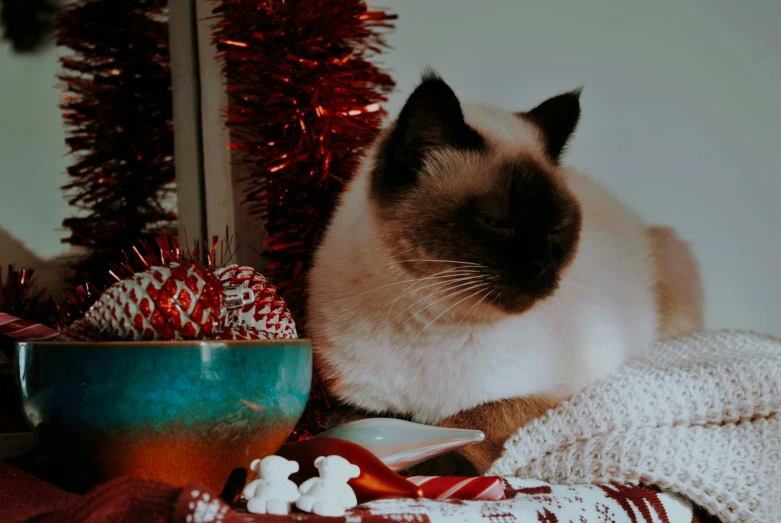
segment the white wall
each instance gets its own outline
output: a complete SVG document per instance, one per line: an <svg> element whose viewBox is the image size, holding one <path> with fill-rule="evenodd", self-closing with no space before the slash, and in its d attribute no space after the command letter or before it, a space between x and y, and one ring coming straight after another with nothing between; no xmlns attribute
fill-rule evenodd
<svg viewBox="0 0 781 523"><path fill-rule="evenodd" d="M52 47L37 55L17 55L12 53L10 45L2 41L0 45L0 228L6 229L9 234L23 243L38 257L48 258L68 250L59 240L66 234L61 225L63 218L72 214L59 188L68 181L65 171L70 162L65 143L65 132L58 104L61 91L57 88L58 52ZM0 246L0 264L13 263L29 265L28 257L12 251L4 241Z"/></svg>
<svg viewBox="0 0 781 523"><path fill-rule="evenodd" d="M652 223L673 225L692 244L702 267L706 294L706 320L708 328L743 328L781 335L781 122L781 2L774 0L731 1L725 0L654 1L590 0L583 2L548 0L398 0L388 3L399 16L396 31L388 38L394 49L382 59L398 83L399 91L392 96L388 108L395 116L426 63L437 69L462 98L492 102L509 109L526 109L552 95L584 84L582 121L568 158L575 166L604 182Z"/></svg>

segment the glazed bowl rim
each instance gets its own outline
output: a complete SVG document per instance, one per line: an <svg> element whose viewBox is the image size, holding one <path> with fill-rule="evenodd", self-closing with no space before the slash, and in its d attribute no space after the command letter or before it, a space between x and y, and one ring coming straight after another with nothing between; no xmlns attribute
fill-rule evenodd
<svg viewBox="0 0 781 523"><path fill-rule="evenodd" d="M176 347L183 348L190 347L194 348L206 345L211 346L228 346L225 348L270 348L294 344L312 346L311 340L307 338L287 338L281 339L235 340L177 340L173 341L159 340L135 341L101 341L97 342L87 341L19 341L15 342L16 347L27 346L44 347L79 348L93 347L107 349L116 348L131 348L142 347L163 349Z"/></svg>

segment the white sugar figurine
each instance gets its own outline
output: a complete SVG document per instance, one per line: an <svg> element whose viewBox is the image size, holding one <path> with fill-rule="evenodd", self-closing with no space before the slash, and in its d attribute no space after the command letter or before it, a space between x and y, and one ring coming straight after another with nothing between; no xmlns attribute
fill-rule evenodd
<svg viewBox="0 0 781 523"><path fill-rule="evenodd" d="M299 499L299 493L298 488L294 482L287 478L292 474L298 472L299 466L298 462L288 460L279 456L272 455L262 459L257 459L253 461L250 468L258 474L258 478L250 482L244 489L242 494L248 501L247 510L252 513L260 514L289 515L293 503Z"/></svg>
<svg viewBox="0 0 781 523"><path fill-rule="evenodd" d="M306 480L298 489L301 495L295 505L300 509L317 515L335 517L344 515L346 510L357 506L357 499L352 489L347 483L350 479L357 478L360 474L360 468L340 456L334 455L326 457L319 456L314 463L319 472L319 477Z"/></svg>

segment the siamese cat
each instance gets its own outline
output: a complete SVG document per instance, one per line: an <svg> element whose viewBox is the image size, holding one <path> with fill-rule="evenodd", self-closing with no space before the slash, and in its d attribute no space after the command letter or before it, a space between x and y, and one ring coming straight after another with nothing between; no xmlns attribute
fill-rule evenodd
<svg viewBox="0 0 781 523"><path fill-rule="evenodd" d="M669 228L649 226L607 190L563 162L563 154L580 118L579 90L557 95L528 111L508 112L488 105L462 104L451 88L434 72L426 72L394 122L381 133L342 197L316 253L310 276L308 312L316 365L330 392L359 416L390 415L424 423L483 430L486 441L460 450L445 473L482 474L501 453L505 440L524 424L593 382L607 376L631 358L642 357L652 342L702 329L702 296L697 264L687 245Z"/></svg>

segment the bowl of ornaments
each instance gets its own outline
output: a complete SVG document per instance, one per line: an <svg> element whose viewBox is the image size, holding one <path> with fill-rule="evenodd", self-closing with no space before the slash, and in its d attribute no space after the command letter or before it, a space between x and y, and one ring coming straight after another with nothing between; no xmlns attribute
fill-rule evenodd
<svg viewBox="0 0 781 523"><path fill-rule="evenodd" d="M297 338L294 320L275 288L252 268L233 265L211 270L196 261L181 259L148 268L110 286L82 317L50 340L17 343L18 378L24 413L40 442L80 480L89 485L128 475L180 486L196 483L220 491L232 475L246 470L248 457L260 458L274 454L287 439L305 409L312 378L312 347L308 340Z"/></svg>

